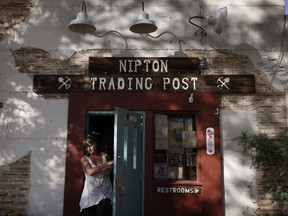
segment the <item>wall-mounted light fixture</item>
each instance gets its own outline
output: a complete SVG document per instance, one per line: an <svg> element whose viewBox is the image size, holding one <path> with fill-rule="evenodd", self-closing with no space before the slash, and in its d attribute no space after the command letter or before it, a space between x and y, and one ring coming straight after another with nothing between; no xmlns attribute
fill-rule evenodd
<svg viewBox="0 0 288 216"><path fill-rule="evenodd" d="M188 55L187 54L183 52L182 45L185 44L185 41L178 38L177 35L172 32L168 31L165 31L161 33L157 36L152 36L151 34L147 34L147 36L154 38L158 38L165 34L170 34L174 36L178 41L179 45L179 50L174 52L174 55L170 55L169 57L188 57Z"/></svg>
<svg viewBox="0 0 288 216"><path fill-rule="evenodd" d="M86 12L86 5L84 1L82 1L82 10L79 14L78 12L76 19L72 20L67 28L71 31L79 33L89 33L94 32L96 31L96 27L95 27L90 19L88 19L88 16Z"/></svg>
<svg viewBox="0 0 288 216"><path fill-rule="evenodd" d="M155 22L149 19L149 15L144 11L144 1L142 1L142 10L137 19L133 23L130 27L130 31L134 33L141 34L145 34L150 37L155 38L159 38L164 34L168 33L174 36L178 40L179 46L179 51L175 52L173 57L187 57L187 54L184 53L182 49L182 44L186 43L182 40L181 40L173 33L169 31L165 31L157 36L153 36L149 34L157 30L157 25L156 27ZM92 22L88 17L86 10L86 5L84 0L82 2L82 12L78 13L76 19L72 20L68 26L68 30L78 33L86 34L90 34L96 37L101 38L111 33L116 34L121 37L122 37L125 42L125 50L129 51L128 50L128 44L127 40L120 32L113 30L106 32L101 35L95 33L96 29ZM209 15L208 20L203 16L194 16L189 18L189 22L193 25L199 29L195 33L196 36L199 31L201 32L201 37L207 35L206 31L203 27L192 22L193 19L197 18L208 21L208 25L213 25L214 30L217 34L221 34L225 27L227 19L228 12L226 6L218 10L214 13ZM207 62L205 57L201 58L200 57L201 65L202 70L207 66ZM130 53L124 53L127 55L133 55ZM121 55L125 52L119 54Z"/></svg>
<svg viewBox="0 0 288 216"><path fill-rule="evenodd" d="M128 49L128 44L127 40L120 32L113 30L106 32L101 35L99 34L94 33L96 32L90 33L89 34L94 36L98 38L100 38L104 37L109 34L114 34L120 36L125 42L125 49L120 51L119 53L115 53L114 52L113 57L134 57L134 56Z"/></svg>
<svg viewBox="0 0 288 216"><path fill-rule="evenodd" d="M101 36L100 34L96 34L95 32L89 34L92 35L96 37L101 38L107 36L109 34L115 34L121 37L125 42L125 49L128 49L128 44L127 39L123 36L125 35L123 35L119 32L114 30L110 30L112 31L104 32Z"/></svg>
<svg viewBox="0 0 288 216"><path fill-rule="evenodd" d="M125 49L128 49L128 44L127 40L120 32L113 30L106 32L100 35L95 33L96 29L96 27L95 27L90 19L88 19L88 16L86 12L86 5L84 1L82 1L82 10L81 12L77 14L77 18L71 21L69 25L68 24L68 29L73 32L85 34L89 34L94 36L100 38L104 37L109 34L115 34L121 37L125 42Z"/></svg>
<svg viewBox="0 0 288 216"><path fill-rule="evenodd" d="M156 36L150 35L152 34L147 34L147 36L148 36L155 39L160 37L165 34L170 34L174 36L177 40L179 44L179 51L176 51L174 55L176 56L174 57L187 57L187 55L183 52L182 48L182 44L185 44L185 41L180 39L172 32L168 31L165 31Z"/></svg>
<svg viewBox="0 0 288 216"><path fill-rule="evenodd" d="M204 70L203 69L207 68L207 58L206 57L202 55L202 56L199 57L200 63L200 67L199 65L200 69Z"/></svg>
<svg viewBox="0 0 288 216"><path fill-rule="evenodd" d="M178 41L179 45L179 50L182 50L182 44L185 44L185 41L184 40L180 40L177 36L177 34L176 36L173 32L167 31L165 31L161 33L157 36L154 36L150 34L148 34L146 35L152 38L158 38L165 34L170 34L174 36Z"/></svg>
<svg viewBox="0 0 288 216"><path fill-rule="evenodd" d="M131 31L134 33L142 34L146 34L151 33L157 30L157 25L156 27L155 22L149 19L149 15L144 11L144 3L142 0L142 10L138 17L133 23L130 27L130 31Z"/></svg>
<svg viewBox="0 0 288 216"><path fill-rule="evenodd" d="M220 35L223 31L225 27L227 20L228 12L227 7L225 7L218 9L216 12L209 15L208 19L204 19L206 18L202 16L194 16L189 18L189 22L200 30L201 36L206 35L208 35L207 34L206 30L202 27L192 22L192 19L199 18L199 19L203 19L208 21L208 25L212 25L215 32ZM197 35L198 31L197 32L196 30L195 35Z"/></svg>

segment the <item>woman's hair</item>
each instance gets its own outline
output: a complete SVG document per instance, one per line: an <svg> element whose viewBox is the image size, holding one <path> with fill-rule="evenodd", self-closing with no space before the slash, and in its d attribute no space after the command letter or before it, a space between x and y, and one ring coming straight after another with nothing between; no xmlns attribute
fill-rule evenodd
<svg viewBox="0 0 288 216"><path fill-rule="evenodd" d="M86 151L87 146L92 145L94 145L98 143L90 137L88 136L84 138L82 142L82 146L84 147L84 155L88 156L89 158L90 154Z"/></svg>
<svg viewBox="0 0 288 216"><path fill-rule="evenodd" d="M93 144L97 144L97 142L93 139L90 137L88 136L84 138L82 142L83 147L85 148L89 145Z"/></svg>

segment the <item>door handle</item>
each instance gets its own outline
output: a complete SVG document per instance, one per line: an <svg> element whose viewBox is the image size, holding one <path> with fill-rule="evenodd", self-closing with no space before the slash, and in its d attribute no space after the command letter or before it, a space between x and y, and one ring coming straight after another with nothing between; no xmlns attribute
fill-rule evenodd
<svg viewBox="0 0 288 216"><path fill-rule="evenodd" d="M121 159L121 156L118 155L117 158L118 160Z"/></svg>

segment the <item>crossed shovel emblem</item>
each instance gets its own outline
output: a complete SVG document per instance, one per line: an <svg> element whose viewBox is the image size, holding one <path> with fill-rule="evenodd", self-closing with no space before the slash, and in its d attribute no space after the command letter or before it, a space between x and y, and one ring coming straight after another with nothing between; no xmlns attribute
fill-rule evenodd
<svg viewBox="0 0 288 216"><path fill-rule="evenodd" d="M59 77L58 80L61 85L57 88L60 89L63 87L67 90L71 87L71 79L68 77L67 76L65 80L63 77Z"/></svg>
<svg viewBox="0 0 288 216"><path fill-rule="evenodd" d="M224 78L224 82L222 79L224 77L220 77L217 81L217 88L221 90L225 87L225 88L229 89L229 88L226 84L230 82L230 78L228 77Z"/></svg>

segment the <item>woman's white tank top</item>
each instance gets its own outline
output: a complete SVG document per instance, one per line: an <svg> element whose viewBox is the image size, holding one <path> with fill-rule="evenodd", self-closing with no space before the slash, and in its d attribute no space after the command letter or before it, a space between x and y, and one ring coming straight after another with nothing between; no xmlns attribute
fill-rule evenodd
<svg viewBox="0 0 288 216"><path fill-rule="evenodd" d="M112 202L113 195L113 191L111 182L109 176L105 175L105 169L104 169L99 172L93 175L89 175L85 173L85 180L81 198L80 201L80 212L84 209L98 204L101 200L105 198L109 198ZM96 167L96 166L89 157L85 156L88 160L91 167ZM106 163L106 154L102 154L103 163Z"/></svg>

